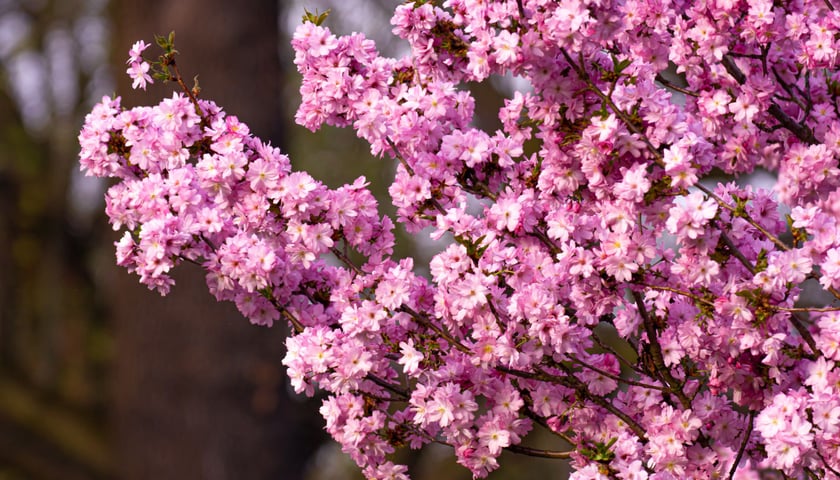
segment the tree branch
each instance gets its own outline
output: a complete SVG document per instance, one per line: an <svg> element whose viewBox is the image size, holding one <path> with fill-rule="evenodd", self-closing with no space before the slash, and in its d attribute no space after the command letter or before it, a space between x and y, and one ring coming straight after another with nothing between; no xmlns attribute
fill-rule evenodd
<svg viewBox="0 0 840 480"><path fill-rule="evenodd" d="M772 103L767 112L772 116L782 125L804 143L811 145L815 145L819 143L809 128L802 124L797 122L781 110L778 104ZM746 83L747 78L735 63L731 56L728 54L722 58L722 63L726 70L738 83L742 85Z"/></svg>
<svg viewBox="0 0 840 480"><path fill-rule="evenodd" d="M517 445L511 445L505 448L514 453L530 456L537 457L557 459L569 459L574 452L574 450L570 451L562 452L539 449Z"/></svg>
<svg viewBox="0 0 840 480"><path fill-rule="evenodd" d="M642 316L644 328L648 338L648 344L655 368L661 377L661 381L669 387L669 393L676 395L683 407L687 409L691 408L691 402L683 391L678 380L674 378L669 368L665 365L661 347L658 342L657 332L652 319L645 308L643 300L639 292L633 291L632 293L641 317Z"/></svg>
<svg viewBox="0 0 840 480"><path fill-rule="evenodd" d="M729 476L729 480L732 480L736 472L741 459L745 451L754 427L753 423L756 415L756 411L751 411L749 417L749 421L747 426L747 430L744 432L744 436L737 454L730 469Z"/></svg>

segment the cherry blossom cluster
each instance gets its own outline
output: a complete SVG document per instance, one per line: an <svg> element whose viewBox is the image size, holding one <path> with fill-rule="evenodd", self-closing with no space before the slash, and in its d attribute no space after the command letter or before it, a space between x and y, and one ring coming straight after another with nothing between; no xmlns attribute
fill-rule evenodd
<svg viewBox="0 0 840 480"><path fill-rule="evenodd" d="M202 265L215 298L232 301L254 324L288 323L292 328L284 363L297 393L322 394L326 429L371 479L407 479L409 469L392 461L396 449L438 443L451 446L457 461L479 478L496 469L502 451L569 461L573 479L667 480L678 479L840 478L840 74L838 68L840 14L829 0L769 1L449 0L408 2L395 8L392 31L410 44L410 53L401 59L383 58L363 34L336 36L312 16L297 29L292 42L302 82L297 122L313 130L325 124L352 128L377 154L399 161L390 193L399 221L410 231L454 240L428 264L428 276L417 274L412 258L393 258L393 221L381 214L363 178L335 190L290 167L287 157L249 133L247 126L184 86L165 40L162 65L183 90L153 107L122 108L119 99L104 98L88 116L80 136L82 168L89 174L119 179L105 197L112 227L125 233L117 245L117 261L164 295L172 287L171 269L185 261ZM504 101L494 133L476 128L471 83L514 76L523 87ZM709 179L727 173L735 178L762 169L778 176L773 191ZM150 82L141 41L131 49L129 72L137 88ZM537 429L555 436L565 448L548 449L529 440Z"/></svg>

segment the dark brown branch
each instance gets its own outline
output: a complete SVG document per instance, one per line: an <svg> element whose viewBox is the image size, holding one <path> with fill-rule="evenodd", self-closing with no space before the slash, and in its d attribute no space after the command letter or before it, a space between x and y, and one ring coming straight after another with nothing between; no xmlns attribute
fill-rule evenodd
<svg viewBox="0 0 840 480"><path fill-rule="evenodd" d="M520 24L524 23L526 19L525 13L523 5L522 0L517 0L517 4L518 12L520 16Z"/></svg>
<svg viewBox="0 0 840 480"><path fill-rule="evenodd" d="M814 145L819 143L810 130L804 125L795 121L782 110L777 103L773 103L768 109L768 113L772 116L782 125L804 143ZM722 63L727 71L738 83L742 85L746 83L746 77L736 64L730 55L724 55Z"/></svg>
<svg viewBox="0 0 840 480"><path fill-rule="evenodd" d="M348 256L343 252L333 247L331 251L339 260L354 271L358 275L363 274L362 270L350 260Z"/></svg>
<svg viewBox="0 0 840 480"><path fill-rule="evenodd" d="M810 145L814 145L819 143L810 130L805 126L796 122L781 110L781 108L776 104L774 103L769 107L768 112L787 129L793 133L798 138L805 143Z"/></svg>
<svg viewBox="0 0 840 480"><path fill-rule="evenodd" d="M722 62L724 66L727 71L738 83L742 85L746 83L746 77L744 74L736 64L730 55L724 55Z"/></svg>

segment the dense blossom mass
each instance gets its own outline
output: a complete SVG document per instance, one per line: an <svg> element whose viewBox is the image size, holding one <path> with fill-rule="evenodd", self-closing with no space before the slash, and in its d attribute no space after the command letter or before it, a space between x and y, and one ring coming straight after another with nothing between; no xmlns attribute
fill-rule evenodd
<svg viewBox="0 0 840 480"><path fill-rule="evenodd" d="M295 63L303 78L297 123L314 130L325 124L352 128L378 154L400 162L390 192L400 222L412 233L430 229L435 239L448 234L455 240L430 261L428 278L416 273L412 258L393 259L393 222L381 215L364 178L334 190L291 166L285 155L251 135L246 125L184 86L167 41L159 65L183 90L153 107L122 108L119 98L105 98L92 110L80 135L82 168L89 174L119 179L108 192L106 210L115 229L125 231L117 246L117 261L164 295L173 284L169 271L184 260L202 265L213 296L231 301L255 324L286 322L293 327L284 361L295 391L326 394L321 410L328 431L371 479L407 479L408 469L391 461L396 447L450 444L459 463L481 478L496 468L501 451L570 460L574 479L687 479L840 478L840 134L839 13L830 0L677 0L449 0L407 2L395 9L392 32L410 44L410 55L397 59L382 57L364 35L335 36L312 14L294 33ZM502 128L491 133L475 127L470 84L503 75L515 76L522 87L498 111ZM711 175L743 176L760 168L779 178L773 191L730 183L700 183ZM141 41L132 48L128 71L138 88L154 80ZM553 451L528 440L533 430L549 431L568 446ZM816 290L819 304L805 302L801 293Z"/></svg>

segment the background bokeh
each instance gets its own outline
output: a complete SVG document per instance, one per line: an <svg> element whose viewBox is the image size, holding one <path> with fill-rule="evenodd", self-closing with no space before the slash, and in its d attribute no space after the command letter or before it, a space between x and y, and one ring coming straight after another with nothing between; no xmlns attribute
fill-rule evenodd
<svg viewBox="0 0 840 480"><path fill-rule="evenodd" d="M125 106L155 103L172 92L172 85L155 85L146 92L131 91L125 72L126 51L134 41L175 30L181 71L189 78L198 74L203 93L248 124L252 132L287 151L296 165L333 187L367 175L385 214L392 211L385 191L395 169L391 161L371 157L351 131L326 129L314 134L293 124L299 78L293 67L288 38L304 10L333 8L328 25L338 32L365 31L388 53L397 54L405 47L389 36L389 11L396 3L379 0L310 1L244 0L0 0L0 479L299 479L316 480L361 478L356 469L323 432L319 399L300 398L289 391L282 367L284 327L267 329L250 325L231 305L217 304L207 292L201 272L188 264L179 268L173 293L163 298L139 285L136 278L114 265L113 243L117 238L103 217L105 183L78 172L76 137L86 112L104 95L121 95ZM467 471L453 464L450 451L439 446L405 458L415 479L467 479ZM490 478L566 478L565 464L506 455L507 467ZM494 126L501 99L498 83L470 86L478 101L478 125ZM415 255L420 266L438 246L400 231L398 256Z"/></svg>

